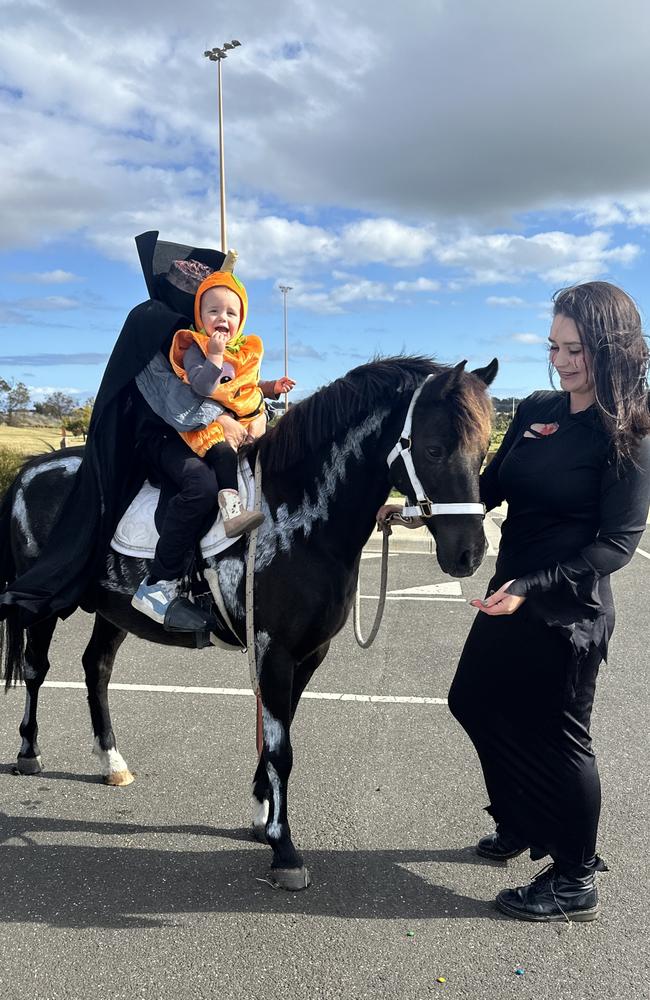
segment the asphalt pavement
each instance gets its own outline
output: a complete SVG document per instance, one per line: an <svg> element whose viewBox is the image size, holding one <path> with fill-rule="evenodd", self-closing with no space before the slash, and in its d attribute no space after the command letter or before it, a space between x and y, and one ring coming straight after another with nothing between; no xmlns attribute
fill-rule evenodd
<svg viewBox="0 0 650 1000"><path fill-rule="evenodd" d="M441 574L424 533L396 534L391 547L388 599L382 629L370 651L357 648L349 621L311 683L292 730L294 769L289 793L292 830L313 876L312 886L301 894L273 890L264 879L271 852L248 837L250 780L255 766L254 701L249 693L246 657L238 652L176 650L127 639L118 656L110 702L119 747L137 777L129 788L106 788L97 778L84 688L80 660L92 620L80 611L58 627L52 647L50 680L59 685L42 690L39 720L44 773L28 778L12 774L24 693L14 690L0 700L0 950L0 1000L103 1000L263 1000L315 998L421 1000L435 995L476 1000L614 1000L634 1000L648 996L648 685L650 529L637 556L613 579L619 618L608 665L602 669L593 726L605 796L599 849L611 869L599 879L603 916L593 925L521 924L497 913L492 902L500 888L525 883L542 865L521 857L508 866L481 861L472 850L477 838L491 829L478 764L470 744L444 703L462 643L475 613L466 600L482 595L495 560L490 554L472 580L453 581ZM376 603L380 560L373 540L362 563L363 627L368 631ZM489 521L493 552L500 518Z"/></svg>

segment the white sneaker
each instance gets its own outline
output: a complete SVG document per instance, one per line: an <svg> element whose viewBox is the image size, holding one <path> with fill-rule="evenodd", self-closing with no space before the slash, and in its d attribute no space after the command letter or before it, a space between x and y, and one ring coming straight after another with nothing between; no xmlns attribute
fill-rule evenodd
<svg viewBox="0 0 650 1000"><path fill-rule="evenodd" d="M146 577L141 583L131 601L132 606L160 624L164 624L166 612L174 599L178 596L180 589L180 580L160 580L153 584L149 584Z"/></svg>

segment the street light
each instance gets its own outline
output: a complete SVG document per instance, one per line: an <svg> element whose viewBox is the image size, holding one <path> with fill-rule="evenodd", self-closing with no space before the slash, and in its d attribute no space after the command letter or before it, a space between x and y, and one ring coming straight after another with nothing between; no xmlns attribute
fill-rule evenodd
<svg viewBox="0 0 650 1000"><path fill-rule="evenodd" d="M285 377L288 377L288 336L287 313L287 294L292 290L292 286L280 285L279 288L283 295L284 327L284 371ZM284 393L285 399L284 412L286 416L288 409L288 392Z"/></svg>
<svg viewBox="0 0 650 1000"><path fill-rule="evenodd" d="M218 99L219 133L220 173L221 234L221 248L223 253L227 253L226 211L225 198L225 180L224 157L222 86L222 74L221 63L227 56L227 51L238 47L242 44L237 40L232 40L223 44L222 48L214 47L213 49L204 51L204 56L210 60L218 62Z"/></svg>

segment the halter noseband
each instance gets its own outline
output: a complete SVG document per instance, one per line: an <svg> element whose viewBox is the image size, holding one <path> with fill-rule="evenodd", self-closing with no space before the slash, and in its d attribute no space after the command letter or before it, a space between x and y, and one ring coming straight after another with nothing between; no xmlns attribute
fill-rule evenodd
<svg viewBox="0 0 650 1000"><path fill-rule="evenodd" d="M416 498L416 505L404 507L402 514L406 517L417 516L428 518L438 515L461 514L476 514L485 515L485 505L481 503L468 502L446 503L434 503L427 497L423 487L417 475L411 454L411 432L414 407L427 381L436 376L430 373L415 391L412 396L407 412L404 425L397 442L388 455L387 462L390 471L394 462L401 457L414 494Z"/></svg>

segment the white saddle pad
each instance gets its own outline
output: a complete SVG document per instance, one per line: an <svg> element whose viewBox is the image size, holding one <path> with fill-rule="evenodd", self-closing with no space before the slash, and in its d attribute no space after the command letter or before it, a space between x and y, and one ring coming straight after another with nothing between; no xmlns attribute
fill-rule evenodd
<svg viewBox="0 0 650 1000"><path fill-rule="evenodd" d="M156 545L159 537L154 518L161 491L146 480L120 521L111 542L111 547L119 553L138 558L153 559ZM212 526L200 542L201 553L206 557L212 556L226 549L238 539L226 537L222 518L220 513ZM249 510L254 506L254 476L246 460L238 467L238 483L243 505Z"/></svg>

